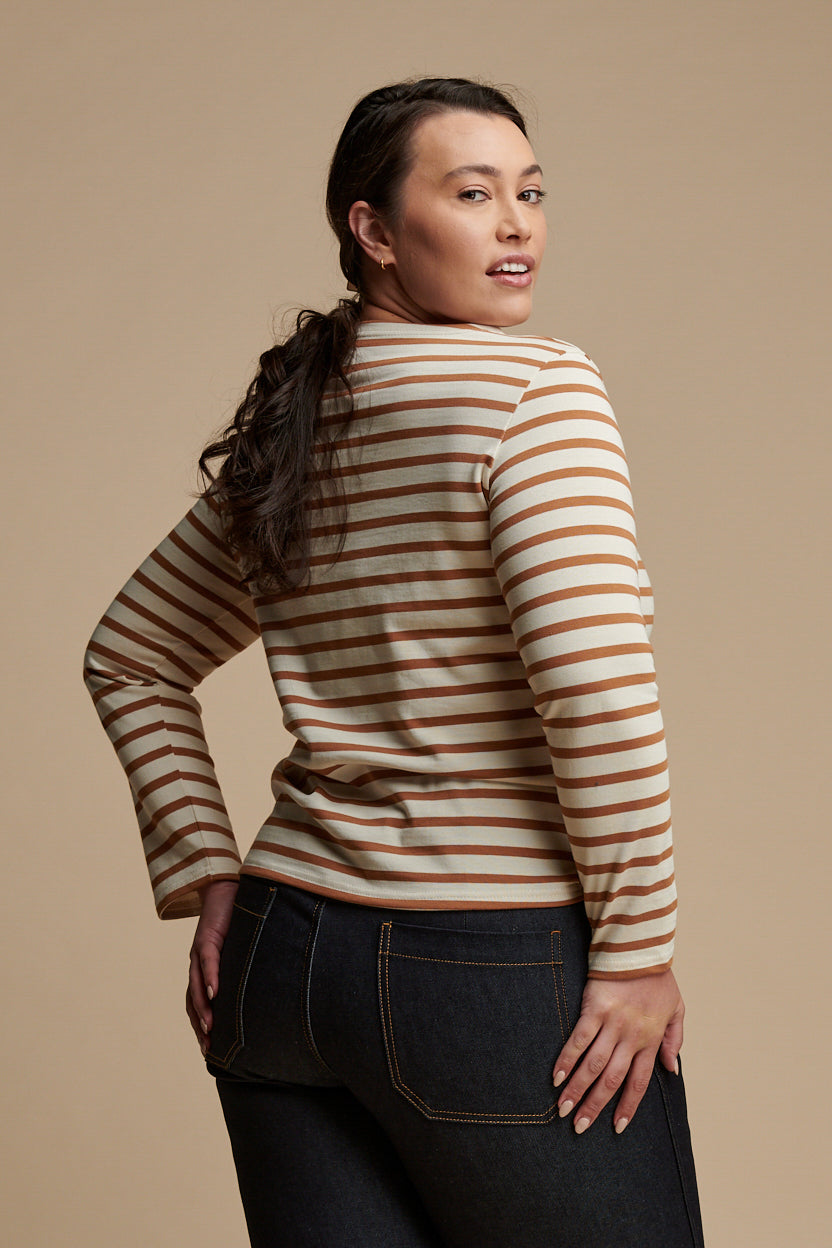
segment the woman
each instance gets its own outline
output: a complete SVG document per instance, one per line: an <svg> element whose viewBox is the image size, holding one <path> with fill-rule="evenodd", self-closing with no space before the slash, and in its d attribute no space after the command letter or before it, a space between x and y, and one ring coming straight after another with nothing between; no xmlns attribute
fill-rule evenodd
<svg viewBox="0 0 832 1248"><path fill-rule="evenodd" d="M197 915L186 1008L220 1092L253 1245L496 1245L666 1248L702 1243L681 1076L682 1003L671 969L675 903L664 741L649 640L651 590L637 551L624 450L597 366L578 348L562 340L505 335L528 318L545 245L542 176L515 106L499 91L463 80L430 79L376 90L355 106L333 156L326 205L354 297L328 315L300 314L295 335L266 353L230 428L202 456L206 493L128 582L95 631L86 660L87 681L131 783L160 915ZM260 635L294 747L273 773L274 807L241 866L202 732L194 685Z"/></svg>

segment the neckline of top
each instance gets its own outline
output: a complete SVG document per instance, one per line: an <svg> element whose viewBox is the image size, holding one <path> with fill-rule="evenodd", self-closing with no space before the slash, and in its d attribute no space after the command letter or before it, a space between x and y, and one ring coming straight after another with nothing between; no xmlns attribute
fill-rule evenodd
<svg viewBox="0 0 832 1248"><path fill-rule="evenodd" d="M414 332L435 333L445 331L457 332L462 331L481 331L506 336L506 331L499 327L469 322L461 323L431 323L395 321L368 321L359 321L358 332L365 331L378 335L408 335Z"/></svg>

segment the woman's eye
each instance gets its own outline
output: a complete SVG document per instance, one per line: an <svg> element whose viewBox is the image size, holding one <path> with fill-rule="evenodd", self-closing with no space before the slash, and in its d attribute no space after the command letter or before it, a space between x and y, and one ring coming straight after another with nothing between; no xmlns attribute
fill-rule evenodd
<svg viewBox="0 0 832 1248"><path fill-rule="evenodd" d="M487 192L481 189L473 188L464 190L460 194L460 198L473 202L483 202L487 197Z"/></svg>
<svg viewBox="0 0 832 1248"><path fill-rule="evenodd" d="M528 188L521 193L520 198L529 203L534 204L540 204L547 193L540 188Z"/></svg>

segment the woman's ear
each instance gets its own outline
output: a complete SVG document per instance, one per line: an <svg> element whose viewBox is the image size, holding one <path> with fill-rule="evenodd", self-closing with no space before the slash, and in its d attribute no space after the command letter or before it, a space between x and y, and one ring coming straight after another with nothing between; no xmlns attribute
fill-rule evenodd
<svg viewBox="0 0 832 1248"><path fill-rule="evenodd" d="M364 252L375 264L392 262L393 257L392 248L385 227L373 208L367 201L357 201L351 205L348 216L348 221L351 231Z"/></svg>

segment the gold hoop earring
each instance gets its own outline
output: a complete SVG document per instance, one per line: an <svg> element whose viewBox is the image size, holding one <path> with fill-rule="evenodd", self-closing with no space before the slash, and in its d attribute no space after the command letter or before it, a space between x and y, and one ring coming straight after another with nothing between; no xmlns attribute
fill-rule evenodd
<svg viewBox="0 0 832 1248"><path fill-rule="evenodd" d="M383 258L379 260L380 266L383 272L385 269L385 264Z"/></svg>

